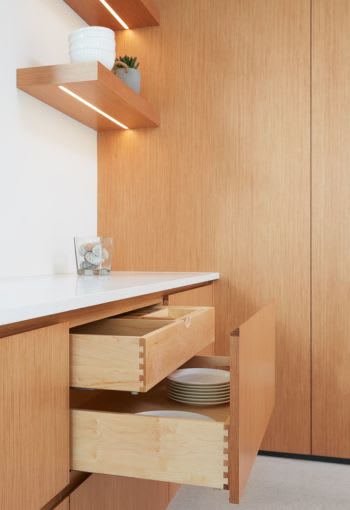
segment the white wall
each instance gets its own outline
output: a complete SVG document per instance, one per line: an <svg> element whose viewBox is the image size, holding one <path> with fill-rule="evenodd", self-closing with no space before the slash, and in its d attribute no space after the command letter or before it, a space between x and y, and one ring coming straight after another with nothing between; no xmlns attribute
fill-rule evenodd
<svg viewBox="0 0 350 510"><path fill-rule="evenodd" d="M26 94L16 89L16 68L68 62L67 37L69 32L86 24L68 6L63 0L0 0L0 152L0 276L61 273L75 271L73 235L96 234L97 198L97 148L95 132Z"/></svg>

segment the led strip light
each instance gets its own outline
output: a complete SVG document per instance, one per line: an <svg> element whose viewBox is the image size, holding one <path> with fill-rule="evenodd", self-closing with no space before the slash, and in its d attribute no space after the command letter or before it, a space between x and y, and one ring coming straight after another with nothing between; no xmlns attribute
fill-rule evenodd
<svg viewBox="0 0 350 510"><path fill-rule="evenodd" d="M84 99L67 88L63 86L59 85L58 88L72 97L99 114L117 125L122 128L126 130L128 129L128 127L114 118L109 115L98 108Z"/></svg>
<svg viewBox="0 0 350 510"><path fill-rule="evenodd" d="M128 25L124 22L111 6L105 1L107 0L99 0L100 2L109 12L118 22L124 29L129 29Z"/></svg>

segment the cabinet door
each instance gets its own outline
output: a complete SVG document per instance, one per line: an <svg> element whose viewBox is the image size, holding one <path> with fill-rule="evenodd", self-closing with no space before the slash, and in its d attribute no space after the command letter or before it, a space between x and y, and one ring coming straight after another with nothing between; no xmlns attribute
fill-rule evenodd
<svg viewBox="0 0 350 510"><path fill-rule="evenodd" d="M312 454L350 458L350 344L349 340L350 324L350 301L349 297L350 279L350 136L349 120L350 116L350 94L349 90L350 74L350 46L349 42L350 24L350 0L316 0L313 6L313 161L312 169L313 195L312 279L313 285L312 304L312 358L313 362L312 375Z"/></svg>
<svg viewBox="0 0 350 510"><path fill-rule="evenodd" d="M92 475L70 495L70 510L165 510L169 501L169 484L167 483L132 479L121 477L102 475Z"/></svg>
<svg viewBox="0 0 350 510"><path fill-rule="evenodd" d="M60 324L0 339L0 450L1 454L0 471L0 508L8 510L38 510L69 483L69 338L67 325Z"/></svg>

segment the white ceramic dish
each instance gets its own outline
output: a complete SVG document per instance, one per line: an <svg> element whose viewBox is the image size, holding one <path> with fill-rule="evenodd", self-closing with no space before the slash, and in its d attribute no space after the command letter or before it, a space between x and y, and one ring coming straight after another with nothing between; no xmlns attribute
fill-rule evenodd
<svg viewBox="0 0 350 510"><path fill-rule="evenodd" d="M94 26L89 27L84 27L76 30L70 33L68 37L69 41L74 41L72 40L87 38L91 37L98 38L104 38L112 40L115 40L115 35L114 31L108 28L104 27Z"/></svg>
<svg viewBox="0 0 350 510"><path fill-rule="evenodd" d="M169 391L168 396L190 401L207 401L207 402L223 400L228 400L230 399L230 395L218 395L210 397L204 396L183 395L178 394L170 392Z"/></svg>
<svg viewBox="0 0 350 510"><path fill-rule="evenodd" d="M101 39L94 38L90 38L85 40L77 40L69 43L69 50L80 49L102 49L108 51L115 51L115 40L108 40L100 38Z"/></svg>
<svg viewBox="0 0 350 510"><path fill-rule="evenodd" d="M228 371L216 369L204 368L190 368L186 369L181 369L177 370L168 376L168 380L176 383L190 385L207 385L211 386L214 385L227 384L230 380L230 374Z"/></svg>
<svg viewBox="0 0 350 510"><path fill-rule="evenodd" d="M216 405L224 405L230 403L229 399L221 401L209 401L211 402L203 401L193 401L185 400L169 396L170 399L180 403L192 406L199 406L206 407Z"/></svg>
<svg viewBox="0 0 350 510"><path fill-rule="evenodd" d="M230 390L230 385L228 384L217 386L192 385L178 384L172 383L168 381L167 387L174 390L181 391L200 393L208 393L225 392L229 392Z"/></svg>
<svg viewBox="0 0 350 510"><path fill-rule="evenodd" d="M230 397L230 393L224 393L204 394L185 393L177 392L169 390L167 395L172 395L177 396L181 398L202 399L209 399L207 400L214 399L228 398Z"/></svg>
<svg viewBox="0 0 350 510"><path fill-rule="evenodd" d="M82 63L94 61L99 61L109 69L112 69L115 61L115 52L110 52L99 49L80 49L78 50L74 50L69 53L71 63Z"/></svg>
<svg viewBox="0 0 350 510"><path fill-rule="evenodd" d="M149 411L137 413L137 415L150 416L173 417L181 418L186 419L190 419L210 421L216 421L211 418L207 416L202 414L189 412L169 410L157 410L153 411Z"/></svg>

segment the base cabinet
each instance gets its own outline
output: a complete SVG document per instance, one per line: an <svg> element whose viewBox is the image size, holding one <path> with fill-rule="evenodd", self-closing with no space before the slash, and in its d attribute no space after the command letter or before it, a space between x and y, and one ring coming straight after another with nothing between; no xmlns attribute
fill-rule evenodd
<svg viewBox="0 0 350 510"><path fill-rule="evenodd" d="M95 474L91 476L70 495L70 510L165 510L168 505L170 499L169 484L167 483L149 481L133 479L129 478Z"/></svg>
<svg viewBox="0 0 350 510"><path fill-rule="evenodd" d="M37 510L41 508L68 484L69 480L69 341L68 326L64 323L0 339L0 450L1 454L0 471L0 508L4 510Z"/></svg>
<svg viewBox="0 0 350 510"><path fill-rule="evenodd" d="M71 394L71 467L75 470L89 473L104 474L147 480L195 485L230 490L230 502L238 503L243 492L267 427L274 406L275 390L275 323L273 306L268 306L262 309L232 333L230 344L230 356L197 356L187 362L186 367L227 369L231 374L231 402L217 406L201 406L201 413L209 417L209 421L184 420L176 416L168 417L139 415L144 412L162 409L184 410L183 404L168 400L165 380L149 391L137 395L126 392L99 391L90 393L91 398L86 400L82 392ZM186 410L198 413L198 407L186 406Z"/></svg>

